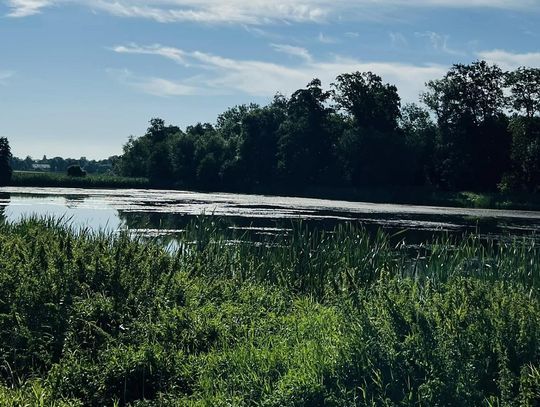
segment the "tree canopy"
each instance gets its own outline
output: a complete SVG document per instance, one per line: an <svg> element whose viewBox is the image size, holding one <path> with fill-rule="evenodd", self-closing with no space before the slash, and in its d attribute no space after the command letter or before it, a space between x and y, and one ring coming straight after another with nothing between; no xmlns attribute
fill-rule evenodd
<svg viewBox="0 0 540 407"><path fill-rule="evenodd" d="M130 138L124 147L124 153L116 162L116 171L125 176L149 177L153 184L204 189L254 191L266 190L288 192L308 187L353 187L390 185L409 186L426 186L450 189L467 189L483 191L518 189L538 191L540 167L540 69L523 67L509 73L482 60L467 64L455 64L442 78L428 82L419 104L402 104L397 88L372 72L356 72L339 75L329 89L324 89L320 80L315 79L288 97L279 94L266 106L251 104L232 107L217 117L216 123L197 123L183 130L158 118L152 119L145 135Z"/></svg>
<svg viewBox="0 0 540 407"><path fill-rule="evenodd" d="M7 138L2 137L0 140L0 185L6 185L10 182L12 175L12 170L11 163L12 155L9 143Z"/></svg>

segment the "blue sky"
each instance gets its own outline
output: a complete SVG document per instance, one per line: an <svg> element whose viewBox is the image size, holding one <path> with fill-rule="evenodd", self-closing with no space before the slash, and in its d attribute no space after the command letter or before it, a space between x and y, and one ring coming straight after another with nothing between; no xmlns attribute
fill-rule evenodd
<svg viewBox="0 0 540 407"><path fill-rule="evenodd" d="M201 121L213 122L217 114L236 104L255 102L266 104L278 90L287 95L318 76L327 87L339 73L371 70L397 86L404 102L417 101L426 80L440 78L453 63L485 59L509 69L524 65L540 67L540 0L176 0L0 0L0 137L9 137L14 155L39 157L43 155L100 158L119 153L128 136L144 134L149 118L158 117L182 127Z"/></svg>

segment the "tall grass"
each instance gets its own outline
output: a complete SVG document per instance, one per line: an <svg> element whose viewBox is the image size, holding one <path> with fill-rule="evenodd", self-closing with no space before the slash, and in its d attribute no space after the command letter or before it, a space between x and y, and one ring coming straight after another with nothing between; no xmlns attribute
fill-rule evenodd
<svg viewBox="0 0 540 407"><path fill-rule="evenodd" d="M292 231L288 236L278 235L255 245L247 235L230 235L211 218L201 218L188 226L182 244L185 249L177 253L182 263L188 265L188 272L195 275L234 278L243 281L250 280L274 284L294 292L312 295L320 301L342 294L353 295L360 289L382 280L411 278L423 281L429 280L434 284L443 283L456 276L472 277L488 281L507 281L534 290L540 290L540 248L533 236L528 236L505 239L491 239L472 234L463 237L437 236L433 240L414 247L409 247L404 239L386 234L380 230L373 235L354 223L339 224L332 232L312 230L302 223L294 224ZM231 239L238 243L231 245Z"/></svg>
<svg viewBox="0 0 540 407"><path fill-rule="evenodd" d="M11 185L25 187L66 187L89 188L149 188L150 184L148 180L144 178L134 178L105 175L90 175L83 177L71 177L61 173L33 172L21 172L15 171L12 176Z"/></svg>
<svg viewBox="0 0 540 407"><path fill-rule="evenodd" d="M300 224L287 236L252 242L247 236L222 229L217 221L207 219L190 224L174 253L155 240L72 229L55 219L32 219L0 225L0 405L57 406L75 405L226 406L477 405L538 405L540 401L540 296L538 290L539 250L535 240L485 241L473 236L459 242L446 237L414 249L383 233L373 236L356 227L344 224L332 232L310 231Z"/></svg>

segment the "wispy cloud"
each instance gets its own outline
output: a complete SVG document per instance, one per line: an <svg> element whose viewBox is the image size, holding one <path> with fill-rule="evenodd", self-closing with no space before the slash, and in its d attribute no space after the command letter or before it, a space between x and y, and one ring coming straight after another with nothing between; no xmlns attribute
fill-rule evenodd
<svg viewBox="0 0 540 407"><path fill-rule="evenodd" d="M338 42L338 41L336 38L328 36L320 32L317 38L320 43L327 44L334 44Z"/></svg>
<svg viewBox="0 0 540 407"><path fill-rule="evenodd" d="M188 51L177 49L178 53L183 55L189 65L201 67L198 77L173 82L165 79L151 78L138 78L131 74L122 73L119 79L128 84L148 93L169 95L178 94L233 94L242 93L257 96L271 96L278 92L289 94L304 86L315 77L320 78L327 87L337 76L342 73L358 71L372 71L382 76L384 80L397 85L405 101L416 101L426 81L442 77L449 67L438 65L417 65L387 62L371 62L350 58L335 56L327 60L302 59L300 63L290 66L265 61L233 59L198 51ZM157 51L157 45L148 47L133 45L128 47L114 47L115 52L148 54L147 50L150 48ZM154 51L154 55L169 59L164 53ZM163 91L158 89L162 83Z"/></svg>
<svg viewBox="0 0 540 407"><path fill-rule="evenodd" d="M389 35L391 42L394 47L400 47L407 46L408 42L406 38L402 33L396 32L390 32Z"/></svg>
<svg viewBox="0 0 540 407"><path fill-rule="evenodd" d="M343 35L345 35L345 37L350 38L359 38L360 36L361 35L357 32L347 32Z"/></svg>
<svg viewBox="0 0 540 407"><path fill-rule="evenodd" d="M9 79L14 76L15 73L13 71L1 70L0 71L0 85L4 85L7 84Z"/></svg>
<svg viewBox="0 0 540 407"><path fill-rule="evenodd" d="M301 47L288 45L284 44L270 44L273 49L279 52L283 53L300 58L304 60L309 62L313 59L311 55L307 49Z"/></svg>
<svg viewBox="0 0 540 407"><path fill-rule="evenodd" d="M489 51L483 51L476 54L479 58L498 65L505 70L513 70L521 66L534 67L540 68L540 52L520 53L514 53L503 50L493 50Z"/></svg>
<svg viewBox="0 0 540 407"><path fill-rule="evenodd" d="M391 9L427 7L432 8L495 8L513 10L538 10L538 0L372 0L276 0L272 1L262 0L5 0L10 10L8 15L12 17L23 17L36 14L48 7L75 4L121 17L145 18L164 23L192 21L210 24L215 23L232 23L258 25L279 21L294 22L321 22L336 18L359 19Z"/></svg>
<svg viewBox="0 0 540 407"><path fill-rule="evenodd" d="M159 44L147 46L142 47L135 44L131 44L127 46L117 46L111 49L117 53L137 54L156 55L161 56L169 59L180 64L187 65L185 57L185 52L181 50L174 48L161 46Z"/></svg>
<svg viewBox="0 0 540 407"><path fill-rule="evenodd" d="M107 73L121 83L136 89L144 93L156 96L164 97L177 96L185 96L199 94L200 92L197 88L183 82L176 81L155 77L139 76L126 69L108 69Z"/></svg>
<svg viewBox="0 0 540 407"><path fill-rule="evenodd" d="M429 42L432 47L437 51L445 53L452 55L463 55L463 52L451 48L448 44L450 38L448 35L444 35L431 31L424 32L415 32L416 37L421 38L426 38Z"/></svg>
<svg viewBox="0 0 540 407"><path fill-rule="evenodd" d="M50 0L8 0L7 3L10 8L10 11L7 16L16 18L25 17L32 15L37 14L44 8L48 7L54 4L54 1Z"/></svg>

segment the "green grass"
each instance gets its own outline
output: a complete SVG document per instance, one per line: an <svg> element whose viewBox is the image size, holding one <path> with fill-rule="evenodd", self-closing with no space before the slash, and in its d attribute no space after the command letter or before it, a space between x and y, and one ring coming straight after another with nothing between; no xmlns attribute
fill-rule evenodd
<svg viewBox="0 0 540 407"><path fill-rule="evenodd" d="M304 195L311 197L323 197L331 199L342 199L354 201L361 201L379 203L387 203L440 206L474 208L533 210L540 210L540 195L529 193L499 193L495 192L445 191L422 187L373 187L356 189L350 188L337 189L333 188L308 188Z"/></svg>
<svg viewBox="0 0 540 407"><path fill-rule="evenodd" d="M261 189L250 192L254 193L299 196L318 198L335 199L381 203L411 204L474 208L536 210L540 210L540 195L523 193L517 194L442 191L418 187L382 187L361 189L343 188L308 188L304 191L293 190L289 191ZM15 171L12 178L11 185L25 187L66 187L89 188L155 188L146 178L134 178L106 175L88 175L84 177L70 177L63 173L31 172Z"/></svg>
<svg viewBox="0 0 540 407"><path fill-rule="evenodd" d="M11 185L25 187L64 187L91 188L148 188L151 186L146 178L131 178L107 175L88 175L84 177L71 177L63 173L35 172L23 172L15 171L12 176Z"/></svg>
<svg viewBox="0 0 540 407"><path fill-rule="evenodd" d="M29 219L16 224L0 224L0 406L134 405L139 406L440 406L515 405L534 406L540 404L540 249L533 241L524 239L494 244L472 236L459 243L445 238L417 250L398 244L382 233L374 237L355 227L343 226L330 233L309 232L299 225L289 237L272 239L265 244L241 243L246 236L236 236L236 245L216 221L202 220L189 226L176 253L168 251L157 241L72 230L54 220Z"/></svg>

